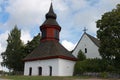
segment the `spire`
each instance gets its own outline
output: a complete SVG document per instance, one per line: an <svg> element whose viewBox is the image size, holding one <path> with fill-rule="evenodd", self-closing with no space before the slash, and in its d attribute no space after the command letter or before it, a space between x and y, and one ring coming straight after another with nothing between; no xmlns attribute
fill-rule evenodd
<svg viewBox="0 0 120 80"><path fill-rule="evenodd" d="M46 15L46 20L45 21L42 25L42 26L45 25L55 25L59 27L60 27L56 20L57 17L56 14L55 14L53 9L52 2L51 3L48 13Z"/></svg>
<svg viewBox="0 0 120 80"><path fill-rule="evenodd" d="M53 8L52 3L51 3L49 11L46 15L46 19L50 18L55 19L56 19L56 14L54 12Z"/></svg>
<svg viewBox="0 0 120 80"><path fill-rule="evenodd" d="M41 41L50 40L60 41L59 40L59 33L61 29L61 28L57 22L56 19L57 18L55 12L54 14L52 3L51 3L48 13L46 15L46 19L42 25L41 24L40 29L42 32L42 36Z"/></svg>

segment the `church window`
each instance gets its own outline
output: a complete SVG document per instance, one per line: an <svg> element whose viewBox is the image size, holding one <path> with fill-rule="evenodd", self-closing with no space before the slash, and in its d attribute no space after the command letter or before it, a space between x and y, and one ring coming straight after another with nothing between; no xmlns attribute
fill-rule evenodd
<svg viewBox="0 0 120 80"><path fill-rule="evenodd" d="M45 38L46 36L46 30L42 30L42 38Z"/></svg>
<svg viewBox="0 0 120 80"><path fill-rule="evenodd" d="M50 70L49 73L50 71L49 75L52 76L52 66L50 66L49 69Z"/></svg>
<svg viewBox="0 0 120 80"><path fill-rule="evenodd" d="M29 76L33 75L32 74L32 67L30 67L29 70Z"/></svg>
<svg viewBox="0 0 120 80"><path fill-rule="evenodd" d="M87 53L87 48L85 48L85 53Z"/></svg>
<svg viewBox="0 0 120 80"><path fill-rule="evenodd" d="M38 75L42 75L42 67L38 67Z"/></svg>
<svg viewBox="0 0 120 80"><path fill-rule="evenodd" d="M54 36L57 40L59 37L59 32L60 31L56 30L54 32Z"/></svg>

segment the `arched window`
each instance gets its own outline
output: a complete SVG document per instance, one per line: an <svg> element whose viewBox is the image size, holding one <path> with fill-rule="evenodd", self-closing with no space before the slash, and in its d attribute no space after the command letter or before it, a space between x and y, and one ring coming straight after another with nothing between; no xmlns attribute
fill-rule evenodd
<svg viewBox="0 0 120 80"><path fill-rule="evenodd" d="M38 75L42 75L42 67L38 67Z"/></svg>
<svg viewBox="0 0 120 80"><path fill-rule="evenodd" d="M33 75L32 74L32 67L30 67L29 70L29 76Z"/></svg>
<svg viewBox="0 0 120 80"><path fill-rule="evenodd" d="M49 69L50 71L49 75L52 76L52 66L50 66Z"/></svg>
<svg viewBox="0 0 120 80"><path fill-rule="evenodd" d="M85 53L87 53L87 48L85 48Z"/></svg>

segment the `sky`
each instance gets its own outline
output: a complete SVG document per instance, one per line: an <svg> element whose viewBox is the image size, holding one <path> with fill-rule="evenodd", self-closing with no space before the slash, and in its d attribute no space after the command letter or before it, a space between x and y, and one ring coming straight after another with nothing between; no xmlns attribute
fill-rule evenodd
<svg viewBox="0 0 120 80"><path fill-rule="evenodd" d="M66 48L70 51L73 50L76 45L84 32L83 31L84 27L86 27L88 33L91 35L96 37L96 31L98 30L96 27L96 21L100 19L105 12L108 12L115 8L117 4L120 4L120 0L52 0L53 7L54 11L57 15L57 21L61 27L62 29L60 33L60 43ZM9 32L10 32L16 24L21 31L21 40L25 43L27 43L28 39L30 41L35 36L39 33L41 33L39 29L39 27L45 20L45 15L48 11L50 6L51 0L0 0L0 54L5 51L7 44L6 40L7 40ZM2 61L2 57L0 55L0 62ZM2 69L0 66L0 70Z"/></svg>

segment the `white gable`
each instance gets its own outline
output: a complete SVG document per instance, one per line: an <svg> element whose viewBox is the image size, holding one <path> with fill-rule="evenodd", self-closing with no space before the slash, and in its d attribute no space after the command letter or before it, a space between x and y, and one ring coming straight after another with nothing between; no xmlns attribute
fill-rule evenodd
<svg viewBox="0 0 120 80"><path fill-rule="evenodd" d="M99 54L98 48L99 49L97 45L92 41L86 33L84 33L77 45L74 50L72 54L76 57L77 57L79 51L82 50L85 54L87 58L101 58Z"/></svg>

